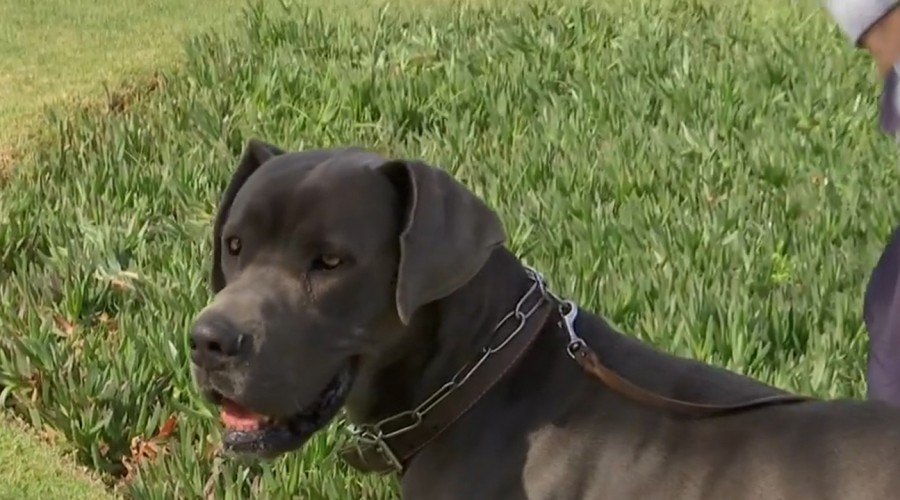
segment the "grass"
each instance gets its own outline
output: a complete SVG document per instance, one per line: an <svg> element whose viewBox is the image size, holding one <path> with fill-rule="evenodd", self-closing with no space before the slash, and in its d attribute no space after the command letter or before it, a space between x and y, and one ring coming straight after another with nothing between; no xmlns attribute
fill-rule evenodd
<svg viewBox="0 0 900 500"><path fill-rule="evenodd" d="M64 499L79 500L99 500L112 498L105 490L102 483L91 474L80 470L72 462L69 457L61 457L53 447L48 447L20 422L10 418L2 418L0 428L0 463L4 464L2 488L0 499L7 500L33 499L60 500Z"/></svg>
<svg viewBox="0 0 900 500"><path fill-rule="evenodd" d="M40 127L39 119L45 107L69 106L106 99L106 93L118 90L121 85L158 68L176 63L184 37L197 31L212 29L223 31L239 16L245 0L207 0L195 2L176 0L128 0L115 2L88 0L0 0L0 86L0 145L21 144L34 127Z"/></svg>
<svg viewBox="0 0 900 500"><path fill-rule="evenodd" d="M79 451L78 458L135 498L394 498L393 480L352 473L332 455L340 436L336 424L303 451L270 464L242 464L220 459L213 453L218 431L212 411L193 391L187 368L185 333L194 315L209 299L210 224L215 205L247 138L256 136L292 149L358 143L393 155L420 158L445 167L496 208L508 227L511 248L544 273L557 291L604 315L624 330L667 350L737 370L778 386L823 397L862 396L866 340L860 315L865 280L897 218L895 146L875 129L877 86L869 61L853 51L819 10L801 3L618 0L591 5L529 6L518 9L451 8L339 17L299 6L248 11L239 34L201 36L186 46L186 61L178 71L162 72L157 92L111 114L88 109L50 116L42 146L12 174L0 196L0 321L9 333L0 338L0 383L4 404L38 428L56 428Z"/></svg>

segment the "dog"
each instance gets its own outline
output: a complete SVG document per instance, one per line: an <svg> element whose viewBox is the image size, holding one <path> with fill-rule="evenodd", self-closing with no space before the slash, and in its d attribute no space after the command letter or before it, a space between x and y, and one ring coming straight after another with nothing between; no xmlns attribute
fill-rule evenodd
<svg viewBox="0 0 900 500"><path fill-rule="evenodd" d="M402 498L437 500L602 499L859 500L900 498L900 409L879 402L848 399L828 401L798 396L727 370L662 352L614 329L604 318L554 294L538 271L527 267L505 247L506 234L497 214L451 175L422 161L390 159L358 147L291 151L251 138L222 197L214 223L211 281L214 298L194 319L189 340L192 375L200 393L220 407L226 450L267 460L298 449L344 409L356 441L340 455L360 471L399 474Z"/></svg>

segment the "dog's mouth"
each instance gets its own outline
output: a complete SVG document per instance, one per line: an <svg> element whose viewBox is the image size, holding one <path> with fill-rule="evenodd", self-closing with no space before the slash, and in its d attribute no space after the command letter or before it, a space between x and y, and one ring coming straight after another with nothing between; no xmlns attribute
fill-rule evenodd
<svg viewBox="0 0 900 500"><path fill-rule="evenodd" d="M286 418L272 418L252 411L224 397L220 399L221 410L220 417L225 429L223 437L223 446L226 452L265 458L273 458L284 453L300 448L309 440L311 436L329 424L343 406L356 376L358 363L350 360L327 385L315 400L300 412Z"/></svg>

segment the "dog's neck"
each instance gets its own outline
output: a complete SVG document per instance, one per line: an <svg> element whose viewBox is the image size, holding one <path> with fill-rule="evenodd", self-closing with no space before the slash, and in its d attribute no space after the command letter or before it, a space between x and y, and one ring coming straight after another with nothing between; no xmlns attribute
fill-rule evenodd
<svg viewBox="0 0 900 500"><path fill-rule="evenodd" d="M392 362L384 365L375 372L361 375L359 382L366 397L348 400L347 409L353 421L371 423L403 411L409 410L429 396L454 376L460 368L477 357L501 319L513 309L532 283L520 261L505 248L498 248L480 272L469 282L450 296L422 308L414 316L397 347Z"/></svg>

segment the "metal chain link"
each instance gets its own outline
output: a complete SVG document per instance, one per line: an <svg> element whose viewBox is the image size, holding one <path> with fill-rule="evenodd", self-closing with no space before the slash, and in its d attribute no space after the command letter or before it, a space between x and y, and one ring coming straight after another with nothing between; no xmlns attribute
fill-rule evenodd
<svg viewBox="0 0 900 500"><path fill-rule="evenodd" d="M425 415L457 389L468 381L473 374L492 356L508 345L524 328L529 318L537 311L544 299L549 297L562 302L556 295L549 292L543 277L538 271L526 266L526 272L533 283L517 303L514 309L504 316L495 326L487 343L482 349L479 357L463 366L454 376L415 408L386 418L374 424L350 425L348 430L358 442L376 446L395 467L400 467L400 462L384 441L412 430L421 425ZM513 331L497 343L497 337L504 325L512 321L517 321ZM390 426L402 423L406 420L405 424L391 431L385 430ZM533 297L537 297L529 307L527 303Z"/></svg>

